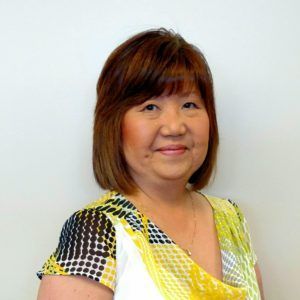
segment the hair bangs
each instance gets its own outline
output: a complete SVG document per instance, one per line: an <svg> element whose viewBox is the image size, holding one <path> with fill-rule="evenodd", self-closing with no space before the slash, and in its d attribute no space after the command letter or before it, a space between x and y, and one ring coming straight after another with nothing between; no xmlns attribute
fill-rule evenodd
<svg viewBox="0 0 300 300"><path fill-rule="evenodd" d="M172 95L177 94L192 92L196 90L199 90L196 79L195 72L182 67L175 66L171 66L171 68L166 70L166 72L162 73L158 81L158 87L160 87L156 90L160 92L153 96L162 96L160 95L168 96Z"/></svg>
<svg viewBox="0 0 300 300"><path fill-rule="evenodd" d="M196 65L191 62L181 53L178 51L173 56L169 56L167 62L163 65L159 65L157 62L157 57L148 63L146 73L145 68L141 68L141 73L136 76L140 78L130 85L130 89L131 95L128 97L131 105L138 105L152 98L162 96L168 96L176 94L187 93L196 91L200 93L199 77L202 77L198 70L192 66Z"/></svg>

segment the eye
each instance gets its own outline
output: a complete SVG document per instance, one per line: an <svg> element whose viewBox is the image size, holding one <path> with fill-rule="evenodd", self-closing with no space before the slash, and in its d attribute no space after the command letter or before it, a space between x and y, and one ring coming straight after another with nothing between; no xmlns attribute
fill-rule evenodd
<svg viewBox="0 0 300 300"><path fill-rule="evenodd" d="M158 106L154 104L150 104L146 105L143 109L143 111L154 111L158 109Z"/></svg>
<svg viewBox="0 0 300 300"><path fill-rule="evenodd" d="M198 108L198 105L193 102L186 102L185 104L184 102L183 108L190 109L194 108Z"/></svg>

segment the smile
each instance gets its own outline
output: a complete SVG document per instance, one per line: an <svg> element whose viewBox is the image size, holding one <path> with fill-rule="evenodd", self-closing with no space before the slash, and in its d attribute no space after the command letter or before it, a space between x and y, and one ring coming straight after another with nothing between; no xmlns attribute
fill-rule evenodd
<svg viewBox="0 0 300 300"><path fill-rule="evenodd" d="M164 155L169 156L174 156L184 154L187 149L188 148L184 145L168 145L157 149L157 151Z"/></svg>

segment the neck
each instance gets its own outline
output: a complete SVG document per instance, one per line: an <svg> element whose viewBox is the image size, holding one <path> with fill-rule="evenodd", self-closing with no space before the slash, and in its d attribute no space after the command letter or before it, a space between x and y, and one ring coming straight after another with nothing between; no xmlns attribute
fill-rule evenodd
<svg viewBox="0 0 300 300"><path fill-rule="evenodd" d="M180 209L184 206L186 206L186 202L188 197L189 192L186 187L186 184L182 182L174 183L172 180L172 182L161 184L143 184L140 182L137 183L138 188L136 193L132 195L129 195L129 198L133 199L138 199L138 201L147 204L147 206L151 206L171 209L176 210L176 207Z"/></svg>

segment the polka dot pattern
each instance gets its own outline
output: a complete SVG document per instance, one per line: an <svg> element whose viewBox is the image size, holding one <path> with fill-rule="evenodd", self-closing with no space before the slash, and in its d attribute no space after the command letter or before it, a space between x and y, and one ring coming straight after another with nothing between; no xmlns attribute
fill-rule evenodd
<svg viewBox="0 0 300 300"><path fill-rule="evenodd" d="M67 275L76 275L85 276L96 281L103 283L113 289L115 285L116 244L114 227L111 222L104 213L96 209L87 209L74 213L67 221L63 227L57 249L43 267L42 271L37 273L40 278L44 275L50 274Z"/></svg>
<svg viewBox="0 0 300 300"><path fill-rule="evenodd" d="M136 207L121 194L114 192L109 192L100 199L90 204L86 208L75 213L64 224L57 249L44 264L43 268L37 275L41 278L44 274L75 275L85 276L105 285L114 290L116 286L116 265L118 256L116 252L116 235L115 224L122 225L135 244L141 254L141 258L153 281L165 299L236 299L259 300L260 296L254 269L256 257L252 247L249 232L246 221L242 213L233 201L206 196L213 208L216 227L220 243L223 270L223 281L218 280L207 273L198 265L157 226L138 211Z"/></svg>

